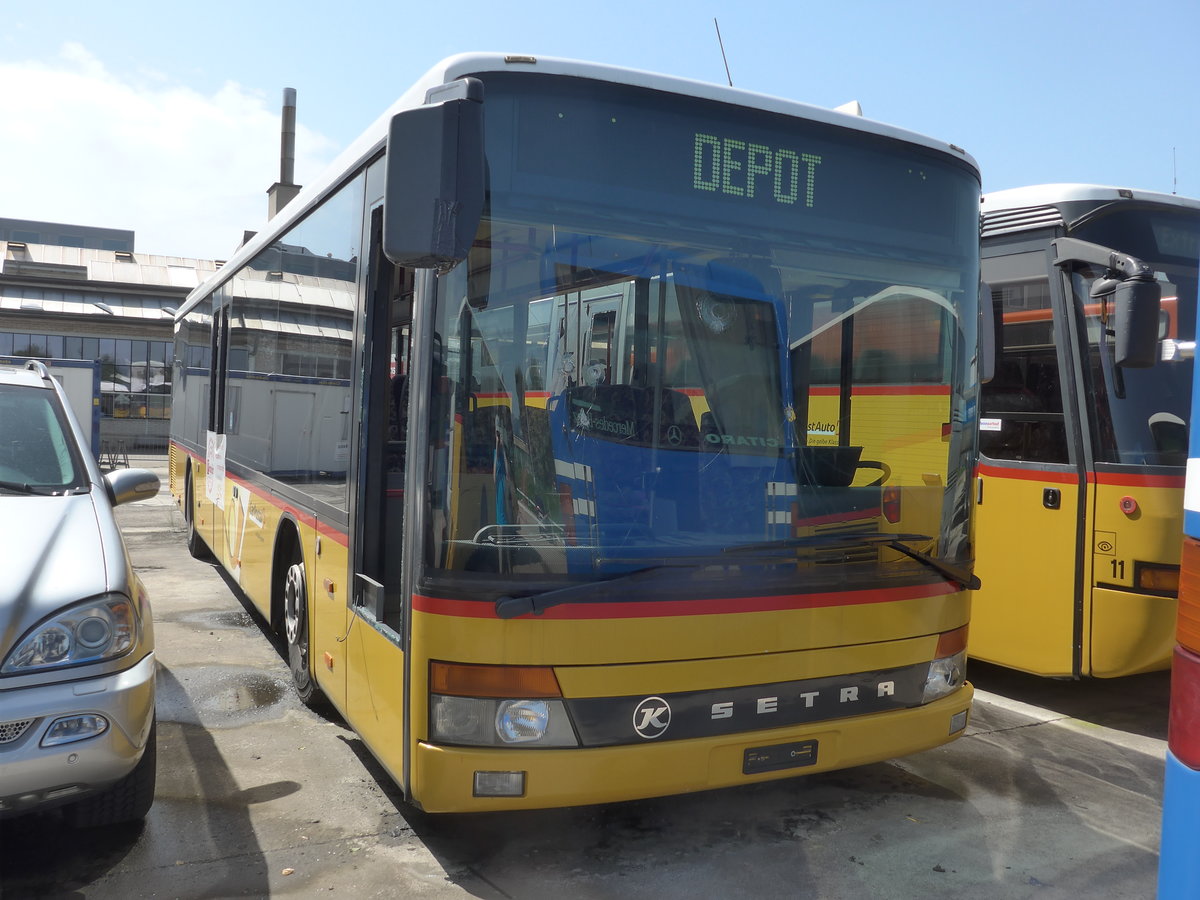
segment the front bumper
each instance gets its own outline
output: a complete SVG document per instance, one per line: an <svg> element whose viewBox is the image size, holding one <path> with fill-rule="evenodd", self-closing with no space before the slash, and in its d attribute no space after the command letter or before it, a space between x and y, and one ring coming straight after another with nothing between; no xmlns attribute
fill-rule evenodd
<svg viewBox="0 0 1200 900"><path fill-rule="evenodd" d="M788 727L704 738L601 748L537 749L447 747L418 741L412 771L411 801L427 812L469 812L585 805L686 793L804 775L872 763L933 748L963 735L974 689L967 683L949 696L920 707L796 725ZM813 764L747 775L744 770L746 752L751 748L783 745L814 741L816 752ZM515 771L525 774L526 792L518 797L477 797L473 790L475 772Z"/></svg>
<svg viewBox="0 0 1200 900"><path fill-rule="evenodd" d="M0 790L0 817L61 805L107 789L132 771L144 753L155 713L155 656L152 652L130 669L94 678L0 691ZM96 736L64 744L41 746L51 724L64 717L89 714L102 716L108 723L107 730Z"/></svg>

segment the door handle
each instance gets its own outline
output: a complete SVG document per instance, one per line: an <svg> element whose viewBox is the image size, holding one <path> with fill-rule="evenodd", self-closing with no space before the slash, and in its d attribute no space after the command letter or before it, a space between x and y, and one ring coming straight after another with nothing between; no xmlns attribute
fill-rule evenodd
<svg viewBox="0 0 1200 900"><path fill-rule="evenodd" d="M1061 490L1057 488L1047 487L1043 489L1043 504L1045 508L1055 510L1060 508L1061 504Z"/></svg>

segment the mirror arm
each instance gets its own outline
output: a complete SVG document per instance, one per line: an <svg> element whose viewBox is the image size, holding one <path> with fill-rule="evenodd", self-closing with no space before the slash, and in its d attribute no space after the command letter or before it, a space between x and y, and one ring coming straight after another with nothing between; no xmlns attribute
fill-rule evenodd
<svg viewBox="0 0 1200 900"><path fill-rule="evenodd" d="M1055 255L1054 265L1064 267L1077 262L1087 263L1103 267L1113 273L1119 274L1123 281L1154 281L1154 273L1151 267L1134 256L1116 251L1100 245L1073 238L1059 238L1051 242Z"/></svg>

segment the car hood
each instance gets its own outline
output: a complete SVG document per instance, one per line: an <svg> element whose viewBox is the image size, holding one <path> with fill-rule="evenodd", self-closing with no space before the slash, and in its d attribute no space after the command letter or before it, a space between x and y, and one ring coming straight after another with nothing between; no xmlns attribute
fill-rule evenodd
<svg viewBox="0 0 1200 900"><path fill-rule="evenodd" d="M4 549L0 567L0 660L28 629L60 608L107 591L122 564L120 559L112 560L115 525L107 508L107 520L102 517L90 493L64 496L0 496L0 546Z"/></svg>

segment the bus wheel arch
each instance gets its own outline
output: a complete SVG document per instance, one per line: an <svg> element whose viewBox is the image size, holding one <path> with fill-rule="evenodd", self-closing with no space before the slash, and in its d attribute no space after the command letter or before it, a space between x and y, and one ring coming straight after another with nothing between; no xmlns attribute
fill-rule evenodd
<svg viewBox="0 0 1200 900"><path fill-rule="evenodd" d="M182 508L186 526L186 543L189 554L194 558L204 560L212 559L212 555L204 539L197 530L196 524L193 468L190 459L186 465L184 484L184 492Z"/></svg>

